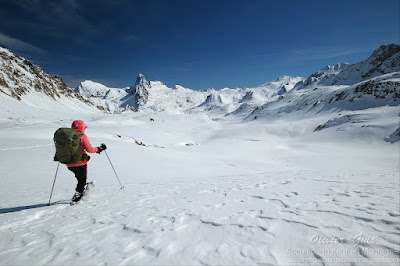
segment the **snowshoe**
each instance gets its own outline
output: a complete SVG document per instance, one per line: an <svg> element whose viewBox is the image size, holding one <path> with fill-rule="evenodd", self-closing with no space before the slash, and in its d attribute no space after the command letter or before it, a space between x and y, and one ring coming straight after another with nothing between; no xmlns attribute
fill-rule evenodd
<svg viewBox="0 0 400 266"><path fill-rule="evenodd" d="M72 199L71 205L75 205L76 204L84 199L86 199L90 194L90 193L94 191L95 187L95 181L91 181L93 182L88 182L85 186L85 188L83 192L82 193L76 192L73 198Z"/></svg>
<svg viewBox="0 0 400 266"><path fill-rule="evenodd" d="M97 181L90 181L92 182L88 182L85 187L83 194L83 197L87 197L90 193L94 191L95 187L95 182Z"/></svg>
<svg viewBox="0 0 400 266"><path fill-rule="evenodd" d="M71 205L73 205L77 203L79 201L80 201L83 196L83 193L77 192L76 191L72 199Z"/></svg>

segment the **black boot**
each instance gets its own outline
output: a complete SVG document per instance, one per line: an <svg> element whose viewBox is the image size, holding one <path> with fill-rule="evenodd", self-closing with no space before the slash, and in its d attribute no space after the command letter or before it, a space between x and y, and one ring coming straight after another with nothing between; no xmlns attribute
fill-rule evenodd
<svg viewBox="0 0 400 266"><path fill-rule="evenodd" d="M74 203L77 202L82 198L83 195L84 194L76 191L72 199L72 203L73 201Z"/></svg>

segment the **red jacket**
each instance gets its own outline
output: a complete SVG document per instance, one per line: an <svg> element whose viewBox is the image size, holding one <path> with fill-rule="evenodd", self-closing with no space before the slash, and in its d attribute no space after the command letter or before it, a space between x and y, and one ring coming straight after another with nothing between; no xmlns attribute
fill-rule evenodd
<svg viewBox="0 0 400 266"><path fill-rule="evenodd" d="M92 147L88 137L84 134L84 132L87 127L84 121L80 120L74 120L71 127L73 129L79 134L83 133L84 135L81 136L81 147L84 153L88 152L89 153L95 153L99 152L99 149L95 147ZM82 161L77 163L71 164L67 164L67 167L73 167L82 166L86 164L87 160L86 161Z"/></svg>

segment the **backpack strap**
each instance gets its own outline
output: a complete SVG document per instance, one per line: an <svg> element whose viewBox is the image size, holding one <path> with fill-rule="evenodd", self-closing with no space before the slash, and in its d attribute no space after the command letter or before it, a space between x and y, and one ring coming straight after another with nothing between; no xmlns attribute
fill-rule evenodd
<svg viewBox="0 0 400 266"><path fill-rule="evenodd" d="M82 157L81 161L82 161L86 162L90 160L90 156L86 154L86 151L84 150L82 150ZM80 138L84 135L86 134L82 133L79 133L78 135Z"/></svg>

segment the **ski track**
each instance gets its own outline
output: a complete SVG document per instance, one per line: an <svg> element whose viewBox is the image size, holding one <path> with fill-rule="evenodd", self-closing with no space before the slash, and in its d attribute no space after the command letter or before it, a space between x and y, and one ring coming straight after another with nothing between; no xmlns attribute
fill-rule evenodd
<svg viewBox="0 0 400 266"><path fill-rule="evenodd" d="M371 249L377 248L398 253L399 233L398 205L395 201L398 189L393 190L390 185L364 184L336 181L333 187L330 176L325 176L317 180L307 178L308 172L299 173L286 173L285 178L277 173L231 179L225 177L217 180L204 180L194 183L177 182L168 184L127 184L122 191L114 187L100 188L90 198L75 206L55 205L39 210L23 210L27 214L21 220L5 225L7 214L1 213L2 246L7 246L7 250L1 249L2 264L166 264L286 264L289 257L273 248L281 241L297 231L304 235L314 259L322 263L327 259L318 252L318 244L310 245L309 236L326 235L344 238L339 248L354 249L354 232L381 236L366 246ZM305 244L294 238L291 249L304 248ZM321 182L317 192L309 190L307 186L313 182ZM354 199L363 199L362 204L353 204ZM368 256L359 251L357 256ZM220 256L229 253L230 257ZM48 254L44 257L35 255Z"/></svg>

